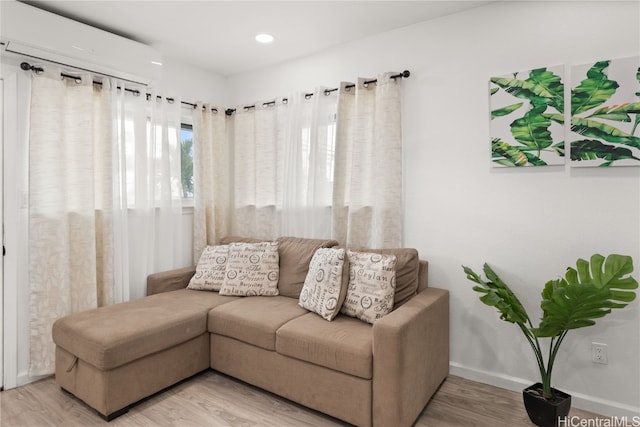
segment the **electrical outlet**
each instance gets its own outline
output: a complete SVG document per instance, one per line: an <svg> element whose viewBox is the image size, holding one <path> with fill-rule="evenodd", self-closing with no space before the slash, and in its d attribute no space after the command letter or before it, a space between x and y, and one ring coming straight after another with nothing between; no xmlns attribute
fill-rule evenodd
<svg viewBox="0 0 640 427"><path fill-rule="evenodd" d="M593 363L608 364L607 344L592 342L591 348L592 360Z"/></svg>

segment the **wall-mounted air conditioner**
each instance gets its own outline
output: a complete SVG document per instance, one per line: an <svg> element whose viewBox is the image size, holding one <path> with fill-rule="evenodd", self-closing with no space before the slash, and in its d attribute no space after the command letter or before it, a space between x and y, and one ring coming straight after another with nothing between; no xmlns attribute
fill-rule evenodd
<svg viewBox="0 0 640 427"><path fill-rule="evenodd" d="M147 85L161 80L162 58L160 53L147 45L62 17L16 1L0 1L0 39L3 43L2 51L65 65ZM36 65L36 61L29 61Z"/></svg>

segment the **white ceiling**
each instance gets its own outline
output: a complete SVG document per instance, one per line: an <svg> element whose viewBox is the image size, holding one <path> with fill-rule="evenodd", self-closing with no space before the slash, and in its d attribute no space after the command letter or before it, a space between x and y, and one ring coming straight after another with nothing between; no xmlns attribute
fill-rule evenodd
<svg viewBox="0 0 640 427"><path fill-rule="evenodd" d="M209 70L223 76L229 76L315 53L354 40L480 6L491 1L252 1L109 1L95 0L73 1L46 1L40 0L27 3L152 46L165 56ZM259 33L271 33L276 41L269 45L258 45L253 38Z"/></svg>

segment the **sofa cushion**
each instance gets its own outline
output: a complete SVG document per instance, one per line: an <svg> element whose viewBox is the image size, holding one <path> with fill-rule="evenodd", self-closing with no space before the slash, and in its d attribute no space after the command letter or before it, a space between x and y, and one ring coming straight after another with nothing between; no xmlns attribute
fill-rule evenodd
<svg viewBox="0 0 640 427"><path fill-rule="evenodd" d="M281 237L276 240L280 243L279 249L280 257L280 278L278 286L280 295L298 299L300 295L308 270L310 262L317 249L322 248L329 248L337 245L338 241L327 239L318 239L287 237Z"/></svg>
<svg viewBox="0 0 640 427"><path fill-rule="evenodd" d="M220 245L216 246L207 246L202 253L197 263L196 270L187 287L188 289L214 291L219 291L223 283L226 276L226 268L229 255L229 245Z"/></svg>
<svg viewBox="0 0 640 427"><path fill-rule="evenodd" d="M276 331L284 324L291 320L308 313L307 311L297 305L297 300L283 296L267 297L258 296L249 298L242 298L225 305L217 307L209 312L208 321L208 330L213 333L236 339L274 352Z"/></svg>
<svg viewBox="0 0 640 427"><path fill-rule="evenodd" d="M370 323L374 322L392 311L393 307L395 287L395 268L397 261L396 256L364 252L358 252L347 250L349 262L350 274L346 298L341 309L342 313Z"/></svg>
<svg viewBox="0 0 640 427"><path fill-rule="evenodd" d="M230 302L238 298L221 296L217 293L182 289L174 291L158 294L135 300L69 315L59 319L53 324L52 333L54 342L68 352L101 370L109 370L145 356L185 342L207 332L207 314L211 308Z"/></svg>
<svg viewBox="0 0 640 427"><path fill-rule="evenodd" d="M394 310L402 305L417 294L419 285L419 277L420 263L418 251L412 248L398 248L396 249L364 249L361 251L366 252L393 255L397 256L396 271L396 285L394 297Z"/></svg>
<svg viewBox="0 0 640 427"><path fill-rule="evenodd" d="M226 269L226 275L220 290L220 295L243 296L273 296L278 295L279 257L278 242L261 242L259 243L230 243L229 248L229 254Z"/></svg>
<svg viewBox="0 0 640 427"><path fill-rule="evenodd" d="M372 379L372 325L340 314L331 322L327 322L312 312L306 315L287 322L277 331L276 346L276 351L281 354L365 379Z"/></svg>
<svg viewBox="0 0 640 427"><path fill-rule="evenodd" d="M346 255L344 249L320 248L315 253L309 265L309 269L299 300L300 306L321 316L328 321L333 320L339 311L346 295L349 277L348 261L345 266Z"/></svg>

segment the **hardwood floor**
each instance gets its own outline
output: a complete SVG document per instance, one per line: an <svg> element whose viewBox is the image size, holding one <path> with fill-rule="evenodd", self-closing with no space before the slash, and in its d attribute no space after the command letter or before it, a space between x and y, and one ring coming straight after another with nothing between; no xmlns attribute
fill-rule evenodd
<svg viewBox="0 0 640 427"><path fill-rule="evenodd" d="M88 426L107 426L111 427L138 426L174 426L178 427L205 426L253 427L347 426L342 422L216 372L209 370L153 396L132 407L130 411L109 423L104 422L93 410L60 389L52 378L0 393L0 427ZM521 394L449 375L416 422L415 427L520 426L531 426L523 407ZM582 418L596 418L595 414L573 409L570 415Z"/></svg>

